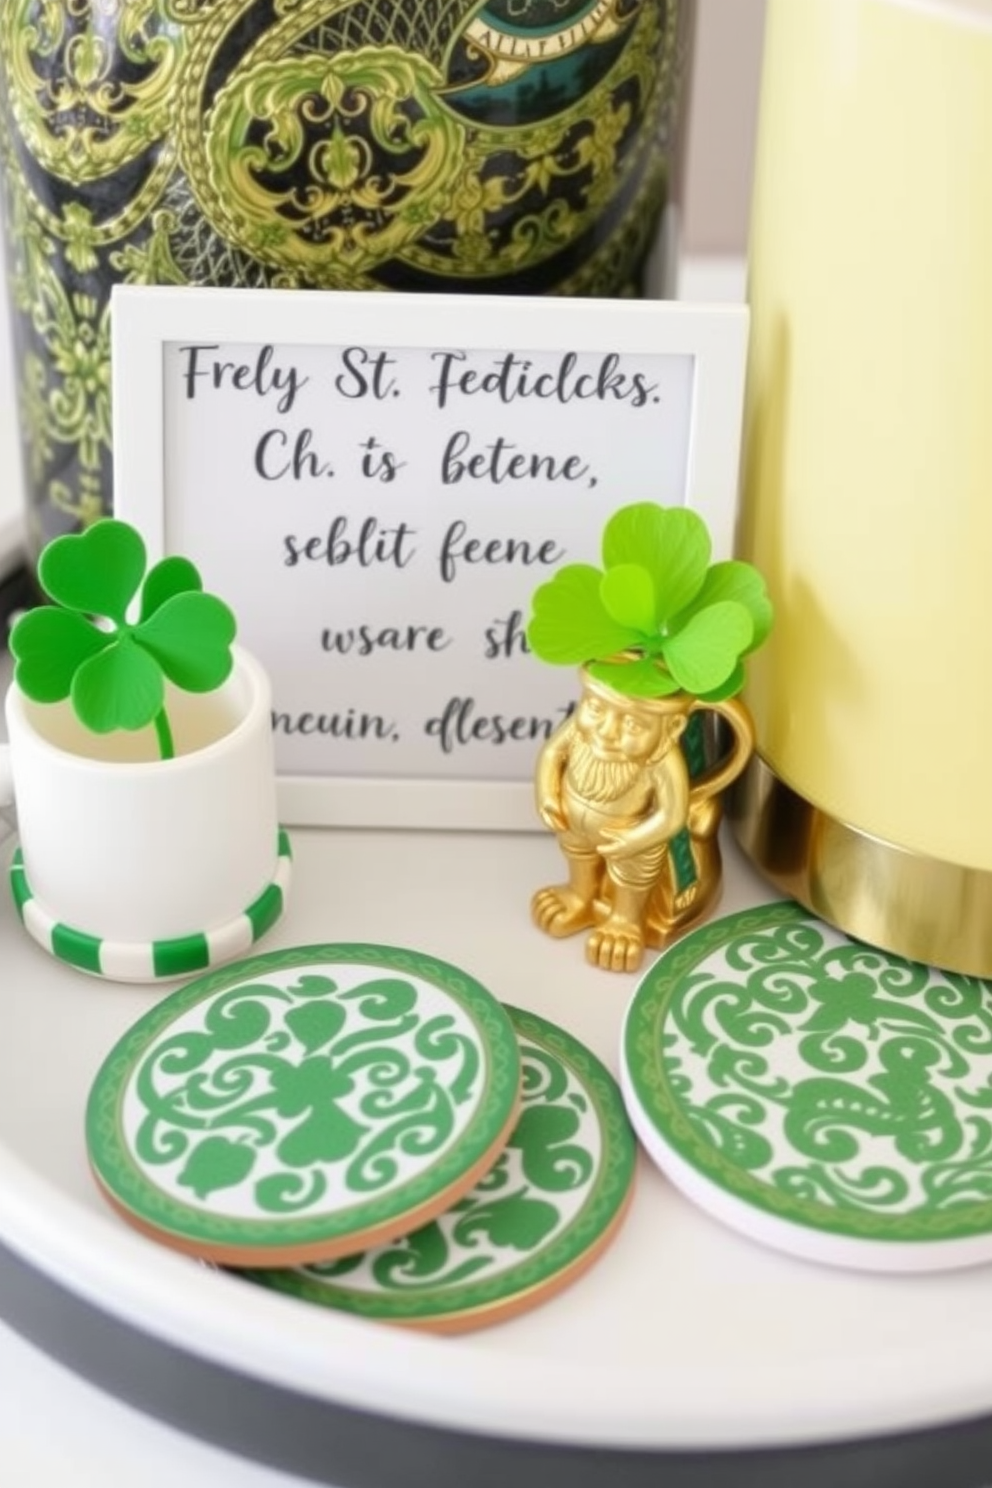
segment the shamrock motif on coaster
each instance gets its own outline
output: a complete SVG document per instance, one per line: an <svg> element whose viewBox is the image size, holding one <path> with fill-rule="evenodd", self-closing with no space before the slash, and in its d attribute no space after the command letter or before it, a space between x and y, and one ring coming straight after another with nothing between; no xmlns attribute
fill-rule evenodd
<svg viewBox="0 0 992 1488"><path fill-rule="evenodd" d="M90 1093L86 1138L94 1173L106 1196L129 1222L180 1250L225 1264L289 1266L351 1254L416 1228L457 1200L495 1163L515 1122L519 1101L520 1061L510 1019L495 999L469 975L439 960L398 948L358 944L335 944L268 953L203 976L163 1001L136 1024L106 1059Z"/></svg>
<svg viewBox="0 0 992 1488"><path fill-rule="evenodd" d="M254 1282L309 1302L358 1315L442 1332L461 1331L502 1320L552 1297L582 1274L602 1252L620 1225L633 1191L636 1148L619 1089L601 1062L570 1034L534 1014L510 1007L508 1012L518 1040L522 1065L523 1107L502 1154L470 1192L421 1229L358 1255L294 1270L250 1270L242 1273Z"/></svg>

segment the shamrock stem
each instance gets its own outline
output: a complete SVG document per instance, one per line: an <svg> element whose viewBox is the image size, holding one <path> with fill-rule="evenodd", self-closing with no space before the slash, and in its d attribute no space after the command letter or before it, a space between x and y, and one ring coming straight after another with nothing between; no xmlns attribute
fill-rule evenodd
<svg viewBox="0 0 992 1488"><path fill-rule="evenodd" d="M175 758L175 750L172 732L164 705L155 716L153 721L160 752L160 758L164 760Z"/></svg>

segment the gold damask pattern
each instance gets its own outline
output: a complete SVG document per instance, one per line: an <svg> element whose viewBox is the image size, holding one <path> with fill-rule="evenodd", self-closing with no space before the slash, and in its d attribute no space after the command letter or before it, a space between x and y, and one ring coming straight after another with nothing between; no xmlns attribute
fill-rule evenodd
<svg viewBox="0 0 992 1488"><path fill-rule="evenodd" d="M464 161L466 131L436 100L443 79L428 62L392 47L366 48L343 57L285 58L253 69L250 77L222 90L216 99L208 137L211 213L223 235L263 262L285 269L295 282L334 287L354 283L355 276L396 255L443 214Z"/></svg>
<svg viewBox="0 0 992 1488"><path fill-rule="evenodd" d="M224 283L263 287L394 288L629 294L666 197L690 0L368 0L6 0L0 7L0 155L23 430L36 549L54 533L111 507L108 303L112 282Z"/></svg>
<svg viewBox="0 0 992 1488"><path fill-rule="evenodd" d="M99 180L135 159L168 130L173 91L180 79L186 35L157 0L6 0L2 22L5 90L18 131L34 159L61 179L74 184Z"/></svg>

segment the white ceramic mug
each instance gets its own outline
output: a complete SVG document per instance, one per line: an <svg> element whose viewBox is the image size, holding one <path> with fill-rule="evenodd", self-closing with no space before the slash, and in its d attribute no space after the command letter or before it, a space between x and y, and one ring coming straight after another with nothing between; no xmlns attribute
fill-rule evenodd
<svg viewBox="0 0 992 1488"><path fill-rule="evenodd" d="M78 723L68 702L45 706L28 700L14 684L8 690L5 708L9 745L0 749L0 803L15 802L20 846L10 870L14 896L26 928L48 951L86 970L121 979L151 980L198 971L247 950L281 913L289 876L289 842L278 827L269 681L260 663L236 646L233 673L218 691L199 696L170 689L166 701L176 746L175 758L159 759L153 730L93 735Z"/></svg>

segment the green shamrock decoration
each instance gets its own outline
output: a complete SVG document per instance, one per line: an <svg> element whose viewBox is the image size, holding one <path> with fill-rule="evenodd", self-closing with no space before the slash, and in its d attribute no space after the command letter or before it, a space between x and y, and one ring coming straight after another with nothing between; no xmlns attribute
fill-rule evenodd
<svg viewBox="0 0 992 1488"><path fill-rule="evenodd" d="M710 564L711 542L704 521L692 510L639 503L619 509L607 522L602 539L603 570L584 564L568 564L534 592L526 640L540 660L559 665L585 666L591 675L623 695L651 698L682 691L712 703L733 696L744 684L743 657L761 645L770 630L774 613L761 576L752 565L738 560Z"/></svg>
<svg viewBox="0 0 992 1488"><path fill-rule="evenodd" d="M186 691L203 694L220 686L232 670L231 644L237 631L233 613L220 599L204 592L196 566L180 556L162 559L145 576L146 550L140 533L123 521L107 517L80 534L58 537L42 551L37 572L41 587L58 608L43 606L23 614L11 631L10 648L15 660L15 681L24 694L37 703L56 703L68 698L80 722L97 734L155 726L161 759L174 758L175 748L165 705L165 679ZM140 589L139 614L134 624L126 617Z"/></svg>

